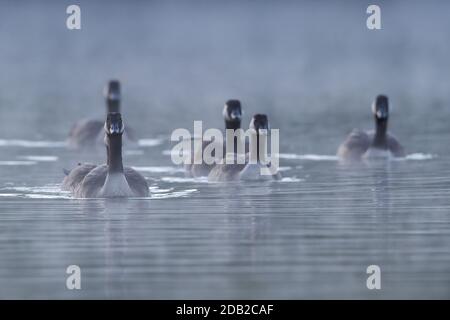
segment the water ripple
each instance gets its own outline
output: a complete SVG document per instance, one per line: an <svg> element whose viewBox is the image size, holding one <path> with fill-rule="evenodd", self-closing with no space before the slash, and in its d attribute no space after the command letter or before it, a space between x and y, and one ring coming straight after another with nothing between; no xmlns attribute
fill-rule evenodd
<svg viewBox="0 0 450 320"><path fill-rule="evenodd" d="M67 143L64 141L50 141L40 140L34 141L30 140L10 139L9 140L5 139L0 139L0 147L14 147L35 148L62 148L67 146Z"/></svg>

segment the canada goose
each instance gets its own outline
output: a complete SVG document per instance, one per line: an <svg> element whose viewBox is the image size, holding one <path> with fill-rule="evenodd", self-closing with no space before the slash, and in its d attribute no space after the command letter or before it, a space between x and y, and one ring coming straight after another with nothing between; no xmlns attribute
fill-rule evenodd
<svg viewBox="0 0 450 320"><path fill-rule="evenodd" d="M93 148L102 145L104 140L103 122L99 120L84 119L75 123L69 132L68 143L69 147L73 149ZM104 93L106 101L107 113L120 112L120 103L121 99L120 84L119 80L110 80L105 88ZM125 134L126 140L130 142L135 141L135 138L132 130L127 127Z"/></svg>
<svg viewBox="0 0 450 320"><path fill-rule="evenodd" d="M105 137L105 141L107 152L107 163L102 165L97 166L92 164L80 164L68 173L67 171L62 186L63 190L71 191L76 198L102 198L125 197L147 197L149 194L149 187L144 177L132 168L128 167L123 167L122 158L122 135L124 131L124 127L120 113L115 112L113 113L108 113L104 128L106 133Z"/></svg>
<svg viewBox="0 0 450 320"><path fill-rule="evenodd" d="M372 106L372 111L374 115L375 123L375 131L364 132L358 129L354 129L348 136L344 142L339 147L337 153L338 157L344 160L359 160L362 158L375 158L404 157L405 153L404 149L394 136L388 133L387 129L388 125L389 112L388 99L386 95L379 95L376 98Z"/></svg>
<svg viewBox="0 0 450 320"><path fill-rule="evenodd" d="M242 111L241 102L238 100L232 100L227 101L224 106L223 111L223 115L225 122L225 129L237 130L241 128ZM206 147L211 143L218 143L213 141L203 141L202 145L200 149L196 150L191 158L191 165L184 166L193 177L207 176L211 170L214 166L214 164L209 165L202 161L202 164L194 164L195 159L202 159L203 153ZM234 138L234 149L236 153L238 141L236 135ZM223 143L222 147L224 156L226 153L226 143Z"/></svg>
<svg viewBox="0 0 450 320"><path fill-rule="evenodd" d="M215 165L210 172L207 179L212 182L246 180L277 180L281 179L281 175L278 171L267 164L263 164L260 156L266 156L267 139L269 131L269 124L267 116L264 114L255 114L252 118L249 127L257 139L250 139L249 151L245 155L245 159L242 159L243 155L236 154L232 155L229 154L226 156L231 157L232 163L220 163ZM269 169L271 173L270 175L262 175L260 169L264 167ZM266 143L260 143L260 139L264 138ZM237 160L241 159L241 163Z"/></svg>

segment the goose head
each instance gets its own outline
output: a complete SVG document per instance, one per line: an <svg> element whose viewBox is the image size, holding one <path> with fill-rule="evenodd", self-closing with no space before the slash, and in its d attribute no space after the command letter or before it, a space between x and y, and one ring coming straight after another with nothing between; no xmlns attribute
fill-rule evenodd
<svg viewBox="0 0 450 320"><path fill-rule="evenodd" d="M250 161L254 163L261 161L265 161L267 154L267 141L269 134L269 124L267 115L263 114L255 114L252 118L249 126L249 130L251 130L249 149L250 151Z"/></svg>
<svg viewBox="0 0 450 320"><path fill-rule="evenodd" d="M378 95L375 100L372 106L372 111L374 115L375 121L375 136L372 143L373 146L380 149L388 149L387 138L387 132L389 112L388 105L388 100L387 96L383 95Z"/></svg>
<svg viewBox="0 0 450 320"><path fill-rule="evenodd" d="M121 114L117 112L113 113L108 113L107 116L104 127L105 133L105 142L107 154L107 163L109 168L109 172L123 172L122 155L122 135L124 131L124 125L122 119Z"/></svg>
<svg viewBox="0 0 450 320"><path fill-rule="evenodd" d="M117 112L112 112L114 113L108 113L104 128L105 132L108 137L115 136L120 136L123 134L124 130L124 125L122 119L121 114Z"/></svg>
<svg viewBox="0 0 450 320"><path fill-rule="evenodd" d="M372 106L372 111L374 115L376 122L387 122L389 115L389 108L388 97L384 95L378 95L375 100Z"/></svg>
<svg viewBox="0 0 450 320"><path fill-rule="evenodd" d="M104 90L104 94L106 101L107 105L108 113L116 112L120 112L120 105L121 97L120 82L117 80L110 80L106 86Z"/></svg>
<svg viewBox="0 0 450 320"><path fill-rule="evenodd" d="M225 104L223 111L223 115L225 120L226 128L227 129L239 129L241 125L242 114L242 110L240 101L238 100L228 100Z"/></svg>
<svg viewBox="0 0 450 320"><path fill-rule="evenodd" d="M250 129L254 129L258 135L263 134L267 134L269 129L269 124L267 115L263 114L255 114L252 118L249 127Z"/></svg>

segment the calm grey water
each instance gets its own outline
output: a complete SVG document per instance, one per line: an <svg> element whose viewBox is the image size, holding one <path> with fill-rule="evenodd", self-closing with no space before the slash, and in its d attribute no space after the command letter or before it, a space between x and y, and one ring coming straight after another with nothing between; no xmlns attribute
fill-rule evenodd
<svg viewBox="0 0 450 320"><path fill-rule="evenodd" d="M341 298L450 298L450 129L449 18L450 2L381 1L383 30L369 31L365 26L367 1L325 2L228 2L194 1L182 3L81 1L82 31L69 31L65 27L67 1L24 2L0 1L0 298ZM272 128L280 128L283 181L268 183L208 184L205 180L186 179L182 170L171 163L169 136L174 128L193 128L193 120L204 120L204 127L222 127L221 107L228 98L241 98L245 112L245 126L256 111L268 113ZM123 80L124 120L139 133L140 146L125 149L125 164L136 167L148 178L151 189L150 199L108 200L75 200L59 190L63 167L70 167L79 161L103 162L105 151L82 153L66 150L64 140L74 120L84 117L104 117L102 87L112 76ZM391 103L391 129L407 148L408 157L400 161L364 163L349 167L338 163L334 156L337 146L353 127L372 129L370 104L377 93L388 93ZM73 264L82 267L82 290L66 290L66 267ZM366 266L378 264L382 272L382 290L366 289Z"/></svg>

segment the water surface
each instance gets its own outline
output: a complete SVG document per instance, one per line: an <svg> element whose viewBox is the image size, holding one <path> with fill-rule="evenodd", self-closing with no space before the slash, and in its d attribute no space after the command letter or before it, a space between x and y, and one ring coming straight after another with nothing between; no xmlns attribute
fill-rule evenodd
<svg viewBox="0 0 450 320"><path fill-rule="evenodd" d="M135 2L131 3L82 1L82 31L65 30L65 4L60 2L28 3L2 1L0 11L0 69L0 298L237 298L450 298L450 151L448 147L450 107L448 64L449 2L434 1L434 5L408 1L382 2L382 31L368 31L365 26L367 4L360 1L317 3L311 1L274 3L193 1L188 4ZM268 113L272 128L280 128L283 181L210 184L204 179L185 178L183 170L170 162L170 134L175 127L193 129L193 120L204 120L204 126L222 128L221 108L228 98L242 99L246 126L254 112ZM59 189L64 169L74 166L78 161L104 162L104 151L81 153L65 149L65 138L73 122L82 117L103 118L102 86L113 76L123 80L123 111L126 124L134 127L141 140L136 148L125 147L124 160L148 178L151 194L150 198L125 200L75 199ZM391 129L408 150L408 157L399 161L379 161L350 166L340 164L334 155L338 145L352 128L372 129L370 104L377 93L388 93L391 103ZM66 266L79 265L82 271L82 290L66 290ZM382 271L382 290L366 289L366 266L378 264Z"/></svg>

